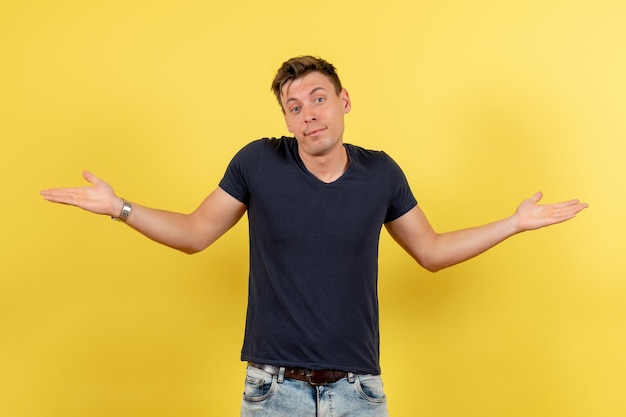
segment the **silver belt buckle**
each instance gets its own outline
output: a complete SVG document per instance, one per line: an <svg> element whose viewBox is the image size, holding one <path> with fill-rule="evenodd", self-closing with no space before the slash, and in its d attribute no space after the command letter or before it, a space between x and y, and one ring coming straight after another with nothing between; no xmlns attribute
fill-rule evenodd
<svg viewBox="0 0 626 417"><path fill-rule="evenodd" d="M313 372L314 374L315 370L307 370L306 374L305 375L309 384L312 386L326 386L330 384L327 382L315 382L314 379Z"/></svg>

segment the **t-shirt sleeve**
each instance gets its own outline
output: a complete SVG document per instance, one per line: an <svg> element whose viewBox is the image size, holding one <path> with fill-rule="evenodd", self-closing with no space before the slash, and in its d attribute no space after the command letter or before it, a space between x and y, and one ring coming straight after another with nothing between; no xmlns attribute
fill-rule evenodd
<svg viewBox="0 0 626 417"><path fill-rule="evenodd" d="M243 147L233 158L230 162L220 183L219 187L244 204L249 205L251 182L254 177L254 173L258 167L263 145L262 140L257 140Z"/></svg>
<svg viewBox="0 0 626 417"><path fill-rule="evenodd" d="M391 194L390 201L384 222L386 223L394 220L405 214L417 205L417 201L414 196L411 190L405 175L397 163L390 157L388 157L388 169L389 187Z"/></svg>

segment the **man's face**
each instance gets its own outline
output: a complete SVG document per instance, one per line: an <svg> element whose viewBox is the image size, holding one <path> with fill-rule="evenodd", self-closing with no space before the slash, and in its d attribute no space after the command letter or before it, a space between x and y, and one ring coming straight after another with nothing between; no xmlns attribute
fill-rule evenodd
<svg viewBox="0 0 626 417"><path fill-rule="evenodd" d="M335 93L335 88L330 79L320 72L313 72L286 84L281 91L281 102L283 107L285 120L288 129L296 138L300 147L300 151L312 156L323 156L343 146L342 142L344 129L344 115L350 111L351 105L347 91L343 89L339 94Z"/></svg>

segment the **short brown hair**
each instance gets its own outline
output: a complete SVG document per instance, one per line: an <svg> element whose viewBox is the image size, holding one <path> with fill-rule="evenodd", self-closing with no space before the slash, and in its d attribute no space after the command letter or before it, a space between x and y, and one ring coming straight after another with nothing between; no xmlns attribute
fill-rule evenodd
<svg viewBox="0 0 626 417"><path fill-rule="evenodd" d="M282 88L289 82L303 77L312 72L319 72L328 77L334 86L336 94L340 94L342 90L342 86L334 66L330 63L320 58L306 55L298 57L292 58L282 64L273 80L271 88L282 108L281 95Z"/></svg>

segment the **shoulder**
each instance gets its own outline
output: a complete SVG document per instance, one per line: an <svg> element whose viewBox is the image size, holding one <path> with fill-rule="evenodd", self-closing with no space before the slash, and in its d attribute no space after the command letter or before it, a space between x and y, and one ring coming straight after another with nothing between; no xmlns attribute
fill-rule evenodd
<svg viewBox="0 0 626 417"><path fill-rule="evenodd" d="M250 156L259 156L265 152L282 152L294 148L295 138L285 137L284 136L279 138L269 137L258 139L250 142L241 148L237 155Z"/></svg>
<svg viewBox="0 0 626 417"><path fill-rule="evenodd" d="M345 144L345 146L352 163L358 164L371 167L383 167L396 166L396 164L390 156L386 153L384 151L367 149L356 145L349 144Z"/></svg>

